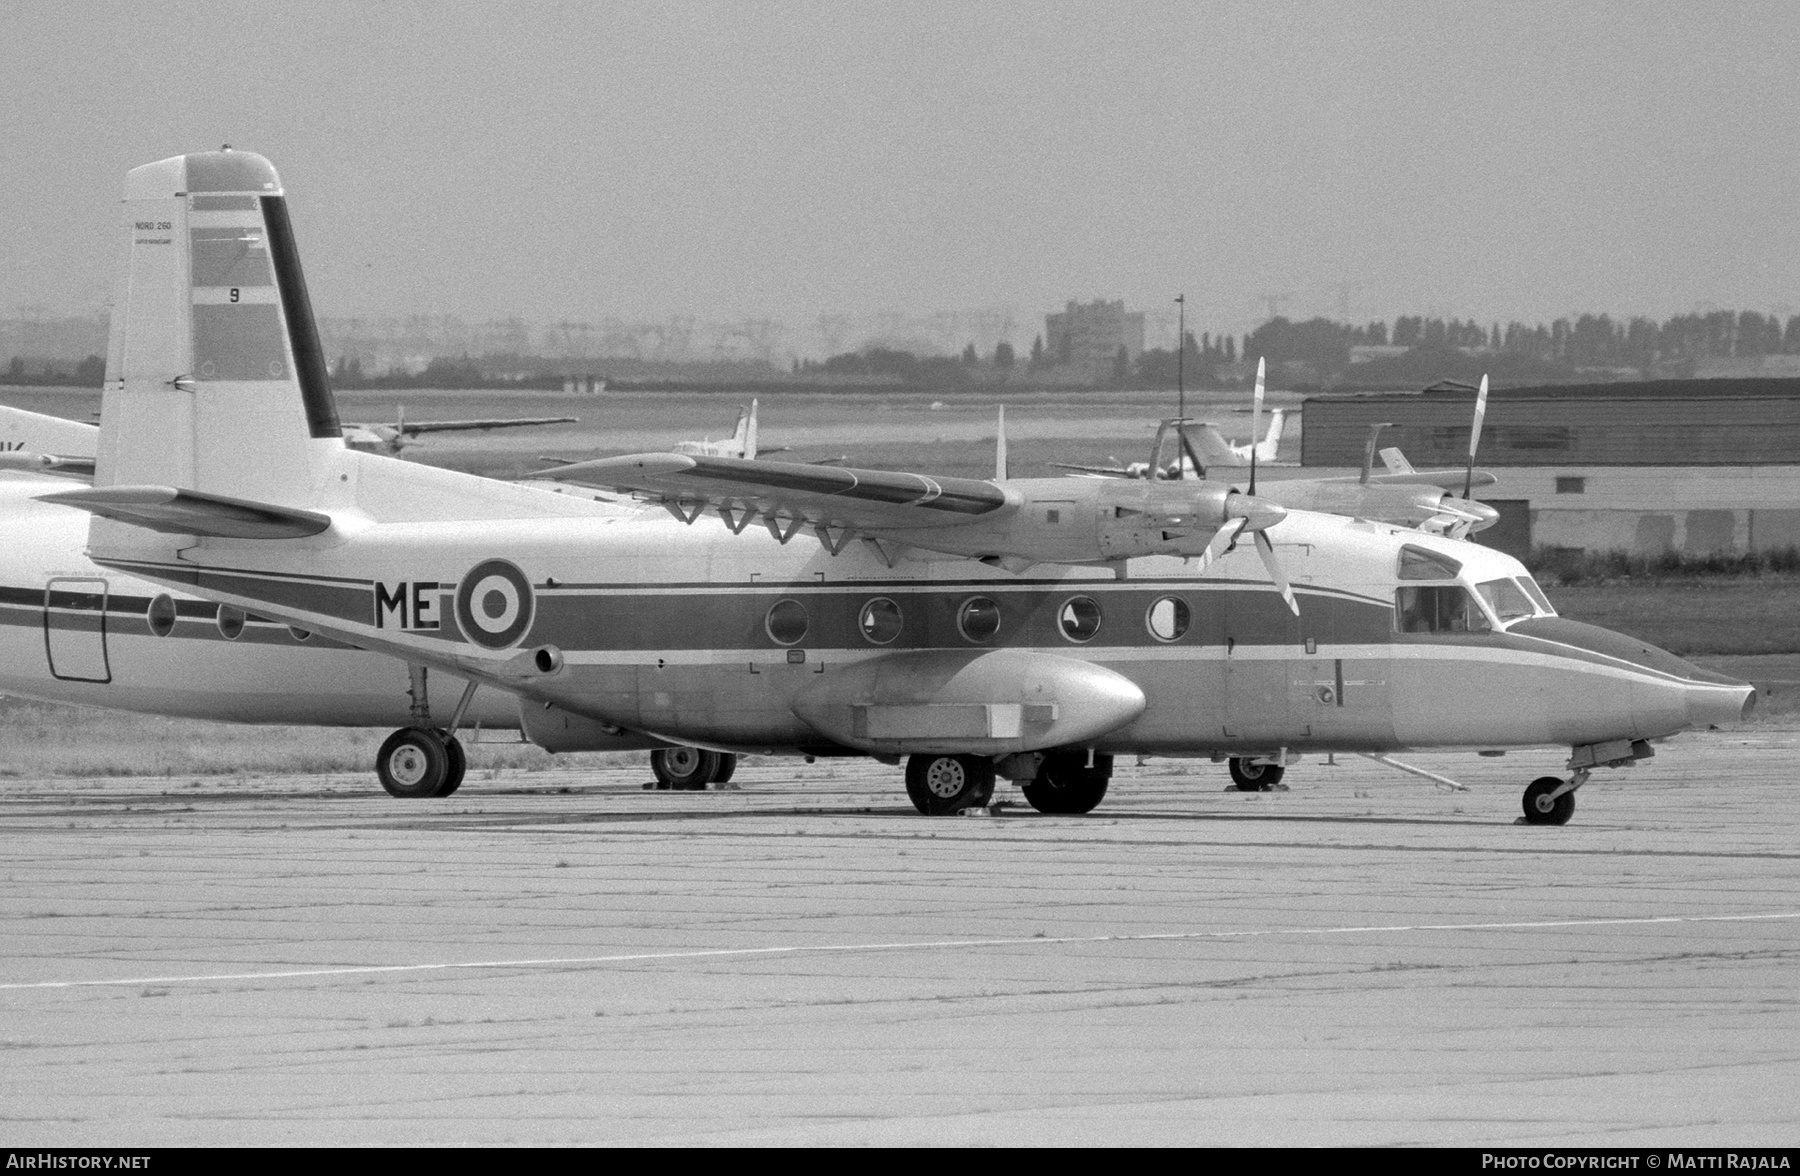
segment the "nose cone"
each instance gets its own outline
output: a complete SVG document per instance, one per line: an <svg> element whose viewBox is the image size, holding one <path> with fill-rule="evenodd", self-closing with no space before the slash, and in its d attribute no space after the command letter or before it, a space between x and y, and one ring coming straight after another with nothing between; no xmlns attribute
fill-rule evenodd
<svg viewBox="0 0 1800 1176"><path fill-rule="evenodd" d="M1708 671L1660 648L1618 632L1560 618L1538 618L1513 624L1507 633L1549 641L1635 668L1630 690L1629 721L1637 738L1652 738L1682 730L1738 721L1747 716L1754 705L1754 687L1746 682ZM1596 692L1590 694L1585 705L1604 711L1603 701Z"/></svg>
<svg viewBox="0 0 1800 1176"><path fill-rule="evenodd" d="M1747 718L1755 707L1755 689L1753 685L1722 678L1720 682L1690 683L1685 688L1689 727L1700 727L1738 721Z"/></svg>
<svg viewBox="0 0 1800 1176"><path fill-rule="evenodd" d="M1230 518L1241 518L1245 520L1244 530L1253 532L1263 530L1285 519L1287 512L1283 507L1263 499L1237 493L1230 496L1225 505L1225 517Z"/></svg>

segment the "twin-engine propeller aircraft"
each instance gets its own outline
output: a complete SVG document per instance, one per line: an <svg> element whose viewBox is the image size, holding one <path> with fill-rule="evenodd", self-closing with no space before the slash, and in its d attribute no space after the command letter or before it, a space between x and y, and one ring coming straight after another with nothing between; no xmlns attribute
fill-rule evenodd
<svg viewBox="0 0 1800 1176"><path fill-rule="evenodd" d="M406 421L404 408L397 408L394 423L347 423L343 425L344 439L349 446L367 452L398 456L424 435L451 432L488 431L503 429L544 426L576 422L578 418L564 416L544 418L495 418L430 421Z"/></svg>
<svg viewBox="0 0 1800 1176"><path fill-rule="evenodd" d="M1517 561L1465 542L1361 520L1291 509L1214 482L953 478L660 453L586 462L565 471L644 495L635 510L366 455L345 447L325 375L280 181L267 160L242 152L180 156L136 169L127 177L121 268L94 486L41 496L91 513L90 554L101 567L469 682L448 728L421 720L394 732L377 757L382 784L400 796L438 796L455 771L457 724L477 693L516 697L531 737L555 751L675 742L716 753L907 756L907 793L926 814L985 804L1002 773L1042 812L1087 812L1103 798L1117 754L1227 757L1242 788L1266 785L1300 752L1569 745L1569 776L1537 779L1525 792L1526 819L1560 824L1591 770L1649 756L1649 740L1742 714L1753 691L1623 636L1558 618ZM46 607L46 633L68 630Z"/></svg>
<svg viewBox="0 0 1800 1176"><path fill-rule="evenodd" d="M1253 421L1251 441L1243 443L1230 442L1211 424L1180 418L1186 436L1187 448L1165 463L1159 446L1149 460L1105 466L1070 463L1049 463L1055 468L1108 477L1143 478L1174 479L1204 477L1207 469L1248 467L1254 460L1266 465L1276 462L1285 422L1286 409L1271 409L1268 432L1261 441L1256 441ZM1164 424L1174 424L1174 418Z"/></svg>

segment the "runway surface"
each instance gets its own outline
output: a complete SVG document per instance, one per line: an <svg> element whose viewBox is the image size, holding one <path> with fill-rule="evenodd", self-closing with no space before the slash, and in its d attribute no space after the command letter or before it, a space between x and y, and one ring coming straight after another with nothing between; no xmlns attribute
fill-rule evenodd
<svg viewBox="0 0 1800 1176"><path fill-rule="evenodd" d="M735 792L644 792L640 769L473 778L449 801L395 802L366 777L199 780L0 781L5 952L0 964L0 1136L8 1146L282 1143L1130 1143L1792 1146L1800 1136L1800 732L1748 729L1671 741L1647 765L1595 776L1566 828L1515 826L1523 784L1558 767L1557 753L1403 757L1473 786L1457 794L1361 760L1291 768L1287 793L1228 794L1222 766L1166 761L1122 767L1104 806L1086 818L1037 816L1003 785L998 815L925 819L907 804L895 768L760 761L740 769Z"/></svg>

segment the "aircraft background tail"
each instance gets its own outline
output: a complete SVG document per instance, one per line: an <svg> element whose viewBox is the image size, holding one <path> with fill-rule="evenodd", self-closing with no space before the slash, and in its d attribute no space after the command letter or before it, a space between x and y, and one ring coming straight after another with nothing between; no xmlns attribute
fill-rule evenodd
<svg viewBox="0 0 1800 1176"><path fill-rule="evenodd" d="M734 438L738 450L743 459L754 460L757 456L757 420L758 402L754 397L747 409L740 415Z"/></svg>
<svg viewBox="0 0 1800 1176"><path fill-rule="evenodd" d="M1271 410L1269 427L1264 438L1260 440L1252 439L1259 462L1274 462L1277 458L1285 421L1286 409L1276 408Z"/></svg>

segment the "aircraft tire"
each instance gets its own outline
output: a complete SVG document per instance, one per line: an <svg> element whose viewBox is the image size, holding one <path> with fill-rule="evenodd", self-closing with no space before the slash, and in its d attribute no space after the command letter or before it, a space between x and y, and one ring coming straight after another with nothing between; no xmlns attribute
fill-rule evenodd
<svg viewBox="0 0 1800 1176"><path fill-rule="evenodd" d="M1252 792L1270 791L1278 785L1285 773L1285 768L1280 765L1254 763L1247 758L1235 757L1229 760L1230 775L1239 791Z"/></svg>
<svg viewBox="0 0 1800 1176"><path fill-rule="evenodd" d="M651 752L651 767L660 785L670 790L704 790L708 783L715 780L720 769L720 753L685 746L657 749Z"/></svg>
<svg viewBox="0 0 1800 1176"><path fill-rule="evenodd" d="M710 779L710 783L717 785L726 783L731 779L738 764L739 757L732 753L718 753L719 765Z"/></svg>
<svg viewBox="0 0 1800 1176"><path fill-rule="evenodd" d="M909 757L905 772L906 787L909 797L920 813L930 816L952 815L965 809L985 806L992 798L995 782L994 762L987 757L971 755L915 754Z"/></svg>
<svg viewBox="0 0 1800 1176"><path fill-rule="evenodd" d="M1575 796L1573 790L1551 800L1550 794L1565 783L1562 779L1554 776L1546 776L1533 781L1525 790L1522 801L1525 823L1539 825L1564 825L1571 819L1575 808Z"/></svg>
<svg viewBox="0 0 1800 1176"><path fill-rule="evenodd" d="M439 732L440 736L445 746L448 762L448 768L444 782L434 796L440 798L448 797L456 792L463 782L467 764L465 750L454 735L447 732Z"/></svg>
<svg viewBox="0 0 1800 1176"><path fill-rule="evenodd" d="M450 756L442 735L426 728L403 728L391 734L378 751L376 764L378 777L384 789L392 796L405 799L422 799L438 796L449 776Z"/></svg>
<svg viewBox="0 0 1800 1176"><path fill-rule="evenodd" d="M1111 774L1112 756L1096 756L1093 768L1087 768L1085 752L1048 755L1041 765L1036 778L1021 785L1021 791L1028 803L1039 813L1061 815L1078 815L1090 812L1102 801L1107 791Z"/></svg>

